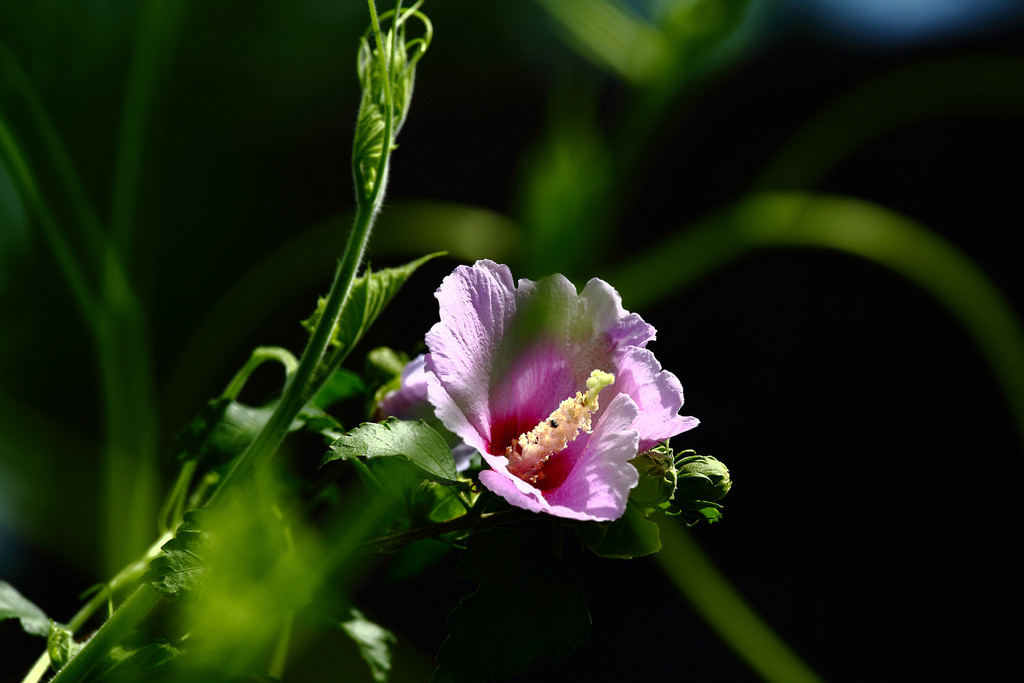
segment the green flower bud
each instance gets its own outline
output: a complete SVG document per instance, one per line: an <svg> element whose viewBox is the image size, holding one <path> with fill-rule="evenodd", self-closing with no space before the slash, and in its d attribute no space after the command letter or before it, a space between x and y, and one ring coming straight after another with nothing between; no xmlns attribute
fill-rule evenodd
<svg viewBox="0 0 1024 683"><path fill-rule="evenodd" d="M728 469L722 462L711 456L693 455L680 459L676 464L678 475L678 485L675 499L678 506L683 509L698 510L724 498L731 488L732 484Z"/></svg>
<svg viewBox="0 0 1024 683"><path fill-rule="evenodd" d="M630 499L642 507L653 507L672 499L677 483L677 475L673 455L671 450L659 448L641 453L629 462L637 469L640 476L639 483L630 493Z"/></svg>
<svg viewBox="0 0 1024 683"><path fill-rule="evenodd" d="M422 1L394 16L395 12L386 12L380 16L381 21L390 18L393 26L378 37L369 31L362 37L358 55L357 70L362 90L362 96L356 126L352 162L359 200L372 198L383 184L387 171L387 161L394 144L394 140L408 113L415 77L416 64L429 45L432 35L432 27L428 18L417 10ZM407 38L406 25L411 17L422 23L424 36L413 39Z"/></svg>

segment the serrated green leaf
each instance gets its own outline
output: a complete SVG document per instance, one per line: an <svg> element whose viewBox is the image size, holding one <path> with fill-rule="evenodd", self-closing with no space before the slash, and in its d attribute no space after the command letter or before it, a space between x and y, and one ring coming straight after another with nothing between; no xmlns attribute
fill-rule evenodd
<svg viewBox="0 0 1024 683"><path fill-rule="evenodd" d="M577 525L577 533L588 547L598 556L616 559L628 559L649 555L657 552L661 549L660 534L657 525L651 521L631 502L627 506L625 513L617 521L600 523L588 522Z"/></svg>
<svg viewBox="0 0 1024 683"><path fill-rule="evenodd" d="M345 460L357 457L375 458L382 457L399 457L415 465L431 479L444 483L457 481L455 463L448 445L438 433L423 421L402 421L392 418L380 423L365 423L352 430L333 443L321 462L321 466L335 460Z"/></svg>
<svg viewBox="0 0 1024 683"><path fill-rule="evenodd" d="M451 631L437 655L438 667L431 681L456 681L468 683L493 679L504 681L524 670L535 657L543 653L552 663L564 657L589 637L590 618L579 583L570 566L554 555L548 546L531 534L507 529L493 529L471 536L458 567L458 577L479 581L478 590L460 602L447 621Z"/></svg>
<svg viewBox="0 0 1024 683"><path fill-rule="evenodd" d="M368 269L364 275L356 279L341 315L331 335L331 345L340 348L350 348L355 345L411 275L424 263L444 253L439 252L422 257L403 266L372 272ZM302 324L311 332L320 320L327 299L321 298L313 315Z"/></svg>
<svg viewBox="0 0 1024 683"><path fill-rule="evenodd" d="M5 581L0 580L0 621L12 618L20 619L22 629L29 634L46 637L50 630L50 620L40 608L20 594L12 585Z"/></svg>
<svg viewBox="0 0 1024 683"><path fill-rule="evenodd" d="M176 532L176 536L162 546L162 554L154 559L142 580L152 584L157 591L175 596L177 600L183 600L201 593L204 578L209 566L212 552L211 545L211 534L201 528L204 514L200 509L186 513L184 522Z"/></svg>
<svg viewBox="0 0 1024 683"><path fill-rule="evenodd" d="M373 679L379 683L386 682L391 669L391 647L398 641L393 633L366 618L359 610L351 607L349 619L339 623L341 628L355 643L362 657L369 666Z"/></svg>

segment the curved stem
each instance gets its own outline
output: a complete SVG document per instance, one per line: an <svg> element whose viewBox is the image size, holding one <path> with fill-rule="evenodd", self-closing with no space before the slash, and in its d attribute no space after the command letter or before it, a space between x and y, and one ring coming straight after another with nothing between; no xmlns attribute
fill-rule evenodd
<svg viewBox="0 0 1024 683"><path fill-rule="evenodd" d="M269 360L276 360L284 367L286 378L290 378L298 368L298 362L289 350L279 347L256 347L243 367L238 371L221 394L221 398L236 399L247 382L250 376L260 365Z"/></svg>

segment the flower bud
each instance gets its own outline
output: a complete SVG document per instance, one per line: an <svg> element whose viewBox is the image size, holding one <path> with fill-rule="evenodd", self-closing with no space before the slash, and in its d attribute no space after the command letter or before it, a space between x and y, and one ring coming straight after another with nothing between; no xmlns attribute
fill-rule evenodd
<svg viewBox="0 0 1024 683"><path fill-rule="evenodd" d="M728 470L722 462L711 456L693 455L680 459L676 464L678 475L678 485L675 498L677 504L680 508L697 510L722 499L730 491L732 484Z"/></svg>
<svg viewBox="0 0 1024 683"><path fill-rule="evenodd" d="M629 496L632 501L643 507L653 507L672 499L677 483L677 475L672 452L658 448L641 453L630 461L640 476L638 485L631 491Z"/></svg>

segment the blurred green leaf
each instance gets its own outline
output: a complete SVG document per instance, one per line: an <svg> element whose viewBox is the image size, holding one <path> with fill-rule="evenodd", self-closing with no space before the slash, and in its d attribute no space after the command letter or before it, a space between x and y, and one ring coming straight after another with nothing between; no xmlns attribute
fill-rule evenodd
<svg viewBox="0 0 1024 683"><path fill-rule="evenodd" d="M332 444L331 449L324 457L320 465L337 460L346 460L359 457L373 458L386 457L398 457L414 465L434 480L442 482L453 482L457 480L455 463L448 445L440 435L423 421L402 421L392 418L380 423L365 423L347 433Z"/></svg>
<svg viewBox="0 0 1024 683"><path fill-rule="evenodd" d="M424 263L444 253L438 252L420 258L400 267L373 272L368 269L364 275L356 279L346 304L332 334L331 343L339 349L350 349L358 341L400 289L407 279ZM327 300L322 297L318 301L317 309L311 317L302 324L311 332L318 323Z"/></svg>
<svg viewBox="0 0 1024 683"><path fill-rule="evenodd" d="M471 536L458 567L458 577L478 581L479 587L473 594L462 600L447 620L451 632L437 654L438 668L432 682L506 680L526 669L532 660L542 653L552 662L560 660L589 637L590 618L580 585L571 567L555 555L545 543L533 535L509 529L493 529Z"/></svg>
<svg viewBox="0 0 1024 683"><path fill-rule="evenodd" d="M366 618L359 610L351 607L349 619L340 623L340 627L355 643L359 650L360 654L369 666L373 679L380 683L386 681L391 669L391 647L398 641L393 633Z"/></svg>
<svg viewBox="0 0 1024 683"><path fill-rule="evenodd" d="M637 83L645 81L661 70L669 51L664 37L659 30L623 3L609 0L537 0L559 22L569 43L585 57L624 80Z"/></svg>
<svg viewBox="0 0 1024 683"><path fill-rule="evenodd" d="M40 636L46 636L50 630L50 620L40 608L20 594L12 585L5 581L0 580L0 621L13 618L19 619L23 630L27 633Z"/></svg>

